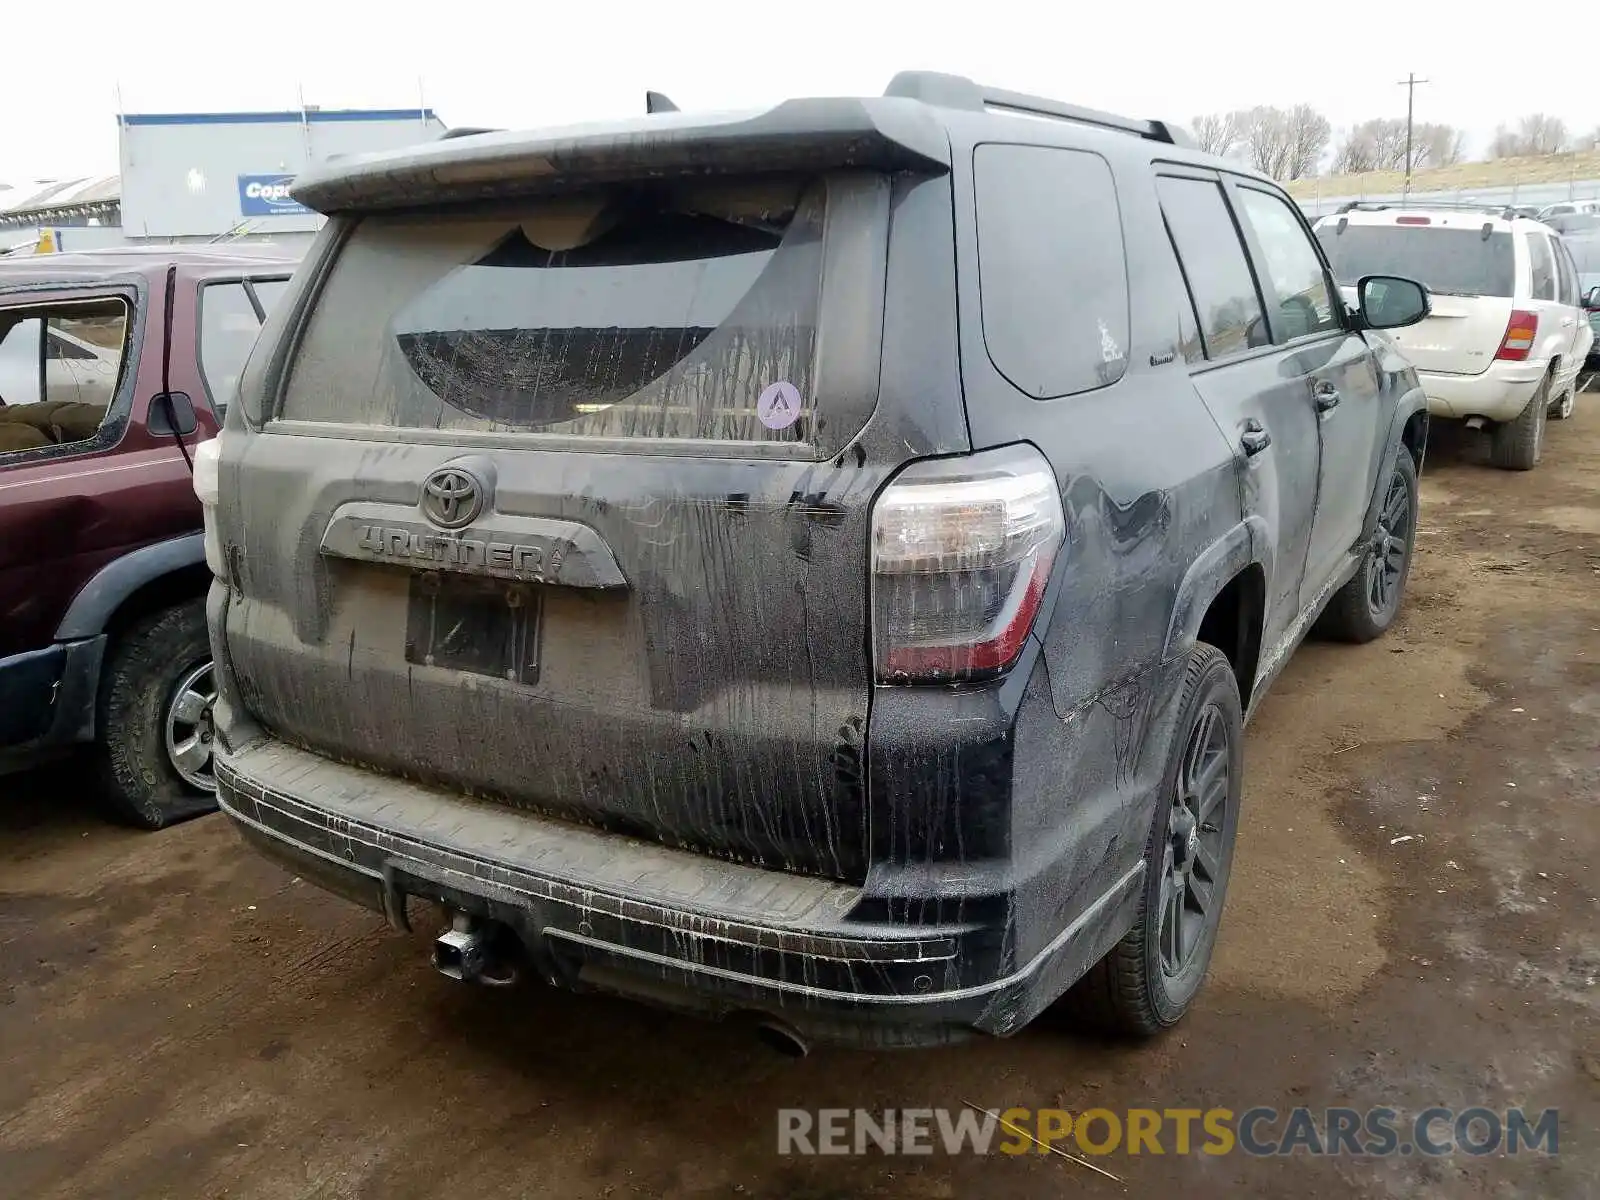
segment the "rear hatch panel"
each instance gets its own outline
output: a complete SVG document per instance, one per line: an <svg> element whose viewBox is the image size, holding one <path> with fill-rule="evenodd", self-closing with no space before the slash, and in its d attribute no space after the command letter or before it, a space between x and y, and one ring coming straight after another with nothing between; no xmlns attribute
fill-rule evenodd
<svg viewBox="0 0 1600 1200"><path fill-rule="evenodd" d="M277 736L341 760L726 857L859 882L869 848L862 743L871 695L867 590L870 501L906 459L968 449L956 371L948 180L849 171L798 180L792 214L748 204L743 184L675 205L674 214L748 217L756 235L676 227L664 241L654 215L596 219L595 208L483 213L338 222L326 236L347 238L292 354L277 420L224 448L220 521L229 575L224 638L243 706ZM469 476L483 508L461 527L447 530L425 485L441 470ZM275 391L254 361L243 386ZM628 277L641 263L660 288Z"/></svg>
<svg viewBox="0 0 1600 1200"><path fill-rule="evenodd" d="M1417 279L1432 292L1432 314L1418 325L1388 332L1417 369L1433 373L1481 375L1492 363L1504 337L1513 306L1518 267L1514 235L1478 214L1435 214L1427 216L1397 216L1382 224L1346 220L1320 223L1316 233L1349 300L1354 303L1354 289L1363 276L1385 274Z"/></svg>

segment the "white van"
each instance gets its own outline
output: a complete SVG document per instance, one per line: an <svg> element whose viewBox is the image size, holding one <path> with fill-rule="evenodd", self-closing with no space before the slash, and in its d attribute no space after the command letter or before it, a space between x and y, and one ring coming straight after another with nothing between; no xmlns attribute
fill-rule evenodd
<svg viewBox="0 0 1600 1200"><path fill-rule="evenodd" d="M1561 238L1545 225L1500 208L1414 203L1405 206L1359 205L1317 221L1316 232L1338 280L1351 297L1361 277L1395 274L1423 281L1433 294L1432 314L1420 324L1390 334L1418 370L1434 416L1463 420L1491 431L1491 461L1504 468L1526 470L1540 461L1546 416L1564 418L1572 412L1578 377L1593 338L1582 307L1577 269Z"/></svg>

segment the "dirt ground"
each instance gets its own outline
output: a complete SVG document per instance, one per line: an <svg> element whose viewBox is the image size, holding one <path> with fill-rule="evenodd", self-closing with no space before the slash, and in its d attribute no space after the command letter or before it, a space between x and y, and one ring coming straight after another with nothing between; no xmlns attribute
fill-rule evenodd
<svg viewBox="0 0 1600 1200"><path fill-rule="evenodd" d="M0 782L0 1195L19 1197L481 1198L523 1196L808 1198L1113 1196L1578 1198L1600 1196L1600 737L1600 395L1587 396L1573 422L1551 425L1545 464L1527 475L1492 471L1472 435L1437 436L1424 477L1419 549L1403 619L1388 638L1363 648L1309 644L1296 657L1249 731L1247 805L1217 960L1195 1012L1177 1031L1148 1045L1107 1044L1042 1021L1016 1037L940 1051L875 1055L825 1050L791 1063L737 1031L548 989L499 992L461 988L428 969L426 935L405 938L248 853L218 816L152 836L111 828L58 776ZM992 1107L1347 1107L1560 1108L1559 1155L1371 1159L1115 1155L1099 1160L1121 1186L1054 1155L806 1158L776 1154L778 1108L962 1106Z"/></svg>

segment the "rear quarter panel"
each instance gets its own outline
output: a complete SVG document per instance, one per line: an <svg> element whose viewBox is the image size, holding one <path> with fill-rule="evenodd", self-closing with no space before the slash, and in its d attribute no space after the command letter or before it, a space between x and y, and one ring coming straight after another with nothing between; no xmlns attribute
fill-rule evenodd
<svg viewBox="0 0 1600 1200"><path fill-rule="evenodd" d="M1011 844L1041 885L1018 892L1018 959L1039 948L1028 941L1061 929L1138 862L1145 848L1173 721L1173 692L1193 630L1174 618L1190 567L1220 543L1240 545L1241 497L1233 452L1190 381L1180 342L1180 305L1188 299L1164 230L1147 151L1133 140L1110 134L1096 148L1113 167L1127 248L1131 305L1127 372L1118 383L1089 392L1041 402L1015 389L995 368L986 351L977 287L963 287L960 300L963 381L974 448L1030 440L1051 460L1061 487L1068 535L1036 628L1048 674L1049 714L1025 710L1019 720ZM973 183L969 165L957 175L958 276L978 279ZM1220 565L1239 556L1223 549L1211 555ZM957 158L970 165L970 144Z"/></svg>

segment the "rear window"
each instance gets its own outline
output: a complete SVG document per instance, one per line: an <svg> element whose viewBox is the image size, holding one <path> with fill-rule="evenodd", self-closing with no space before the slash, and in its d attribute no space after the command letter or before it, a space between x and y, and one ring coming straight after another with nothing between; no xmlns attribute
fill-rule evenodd
<svg viewBox="0 0 1600 1200"><path fill-rule="evenodd" d="M366 217L351 233L316 304L283 395L282 418L470 431L539 431L573 436L806 441L815 433L814 377L826 188L820 180L619 189L483 211Z"/></svg>
<svg viewBox="0 0 1600 1200"><path fill-rule="evenodd" d="M1395 275L1418 280L1435 293L1466 296L1510 297L1514 296L1515 264L1512 234L1495 230L1486 236L1480 229L1349 225L1340 233L1337 224L1325 224L1316 231L1338 281L1353 285L1363 276L1380 274Z"/></svg>

